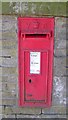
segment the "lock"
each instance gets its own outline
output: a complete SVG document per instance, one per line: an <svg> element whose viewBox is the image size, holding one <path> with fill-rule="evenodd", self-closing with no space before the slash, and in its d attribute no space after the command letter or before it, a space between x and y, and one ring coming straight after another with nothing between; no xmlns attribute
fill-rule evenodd
<svg viewBox="0 0 68 120"><path fill-rule="evenodd" d="M23 106L23 107L27 106L34 107L50 107L51 105L52 100L51 99L52 89L53 75L52 77L53 71L53 55L54 47L53 49L54 43L54 18L50 17L52 18L25 18L19 17L18 20L18 58L19 64L18 68L19 74L19 106Z"/></svg>
<svg viewBox="0 0 68 120"><path fill-rule="evenodd" d="M29 79L29 83L33 82L31 81L33 80Z"/></svg>

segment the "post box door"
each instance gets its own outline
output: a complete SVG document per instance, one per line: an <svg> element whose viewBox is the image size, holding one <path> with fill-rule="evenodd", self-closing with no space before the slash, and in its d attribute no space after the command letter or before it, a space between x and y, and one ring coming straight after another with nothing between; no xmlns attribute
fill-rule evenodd
<svg viewBox="0 0 68 120"><path fill-rule="evenodd" d="M24 85L25 85L24 87L25 91L24 98L25 96L25 101L34 102L44 102L45 104L47 97L47 83L48 67L48 52L35 52L37 51L31 52L27 51L26 53L24 50L24 60L25 68L24 66L25 78L24 76L25 81ZM45 67L44 64L44 60L45 62Z"/></svg>

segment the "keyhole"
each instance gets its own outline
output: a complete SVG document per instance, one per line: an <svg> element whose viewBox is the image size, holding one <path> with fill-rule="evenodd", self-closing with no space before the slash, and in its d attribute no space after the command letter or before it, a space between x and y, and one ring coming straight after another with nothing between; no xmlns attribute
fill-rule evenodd
<svg viewBox="0 0 68 120"><path fill-rule="evenodd" d="M29 79L29 83L33 82L31 81L33 80Z"/></svg>

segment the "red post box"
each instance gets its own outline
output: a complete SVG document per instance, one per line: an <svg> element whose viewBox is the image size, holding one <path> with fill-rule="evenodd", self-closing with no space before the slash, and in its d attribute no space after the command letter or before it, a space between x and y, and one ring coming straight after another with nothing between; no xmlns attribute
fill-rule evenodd
<svg viewBox="0 0 68 120"><path fill-rule="evenodd" d="M52 85L52 79L53 59L53 55L54 37L54 18L35 18L29 17L31 18L25 18L19 17L18 20L18 48L19 58L18 56L19 68L18 66L19 70L19 105L21 106L25 106L42 107L49 107L51 104Z"/></svg>

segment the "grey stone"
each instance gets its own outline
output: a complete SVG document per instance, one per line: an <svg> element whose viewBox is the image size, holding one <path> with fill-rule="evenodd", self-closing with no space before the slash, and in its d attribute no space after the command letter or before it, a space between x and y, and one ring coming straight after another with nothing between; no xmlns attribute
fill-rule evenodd
<svg viewBox="0 0 68 120"><path fill-rule="evenodd" d="M26 108L15 106L17 107L6 107L5 110L5 114L7 115L11 114L9 115L14 114L23 114L24 116L24 114L28 115L33 114L37 115L38 113L38 116L41 112L41 109L39 108Z"/></svg>

